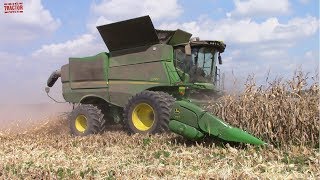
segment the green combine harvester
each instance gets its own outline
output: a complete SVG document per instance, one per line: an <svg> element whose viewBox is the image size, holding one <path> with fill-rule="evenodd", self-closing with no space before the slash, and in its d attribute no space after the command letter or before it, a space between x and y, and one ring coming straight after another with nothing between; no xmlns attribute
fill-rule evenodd
<svg viewBox="0 0 320 180"><path fill-rule="evenodd" d="M219 95L218 81L219 75L216 63L222 64L221 55L224 51L226 46L222 41L200 40L196 38L191 38L192 34L179 29L174 31L162 30L155 29L149 16L137 18L105 25L96 27L110 52L103 52L94 56L79 58L69 58L69 64L63 65L60 70L54 71L48 79L46 90L47 94L59 77L61 77L63 96L66 101L77 105L69 115L69 123L72 135L83 136L103 132L108 125L121 123L129 133L153 134L171 131L192 140L198 140L207 135L215 136L226 141L247 143L257 145L266 143L242 130L232 127L222 120L201 108L201 97Z"/></svg>

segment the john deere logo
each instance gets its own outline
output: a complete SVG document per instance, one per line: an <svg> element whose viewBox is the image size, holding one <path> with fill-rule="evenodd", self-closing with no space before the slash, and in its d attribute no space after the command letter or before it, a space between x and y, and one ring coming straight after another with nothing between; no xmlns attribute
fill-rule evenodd
<svg viewBox="0 0 320 180"><path fill-rule="evenodd" d="M180 109L176 108L175 107L174 111L176 114L180 114Z"/></svg>

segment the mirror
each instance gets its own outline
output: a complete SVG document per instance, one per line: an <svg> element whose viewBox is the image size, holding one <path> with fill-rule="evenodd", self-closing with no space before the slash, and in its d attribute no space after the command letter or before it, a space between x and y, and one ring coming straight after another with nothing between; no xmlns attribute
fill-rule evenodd
<svg viewBox="0 0 320 180"><path fill-rule="evenodd" d="M45 92L48 94L50 92L50 88L49 87L45 87Z"/></svg>
<svg viewBox="0 0 320 180"><path fill-rule="evenodd" d="M220 66L222 63L222 59L220 55L220 52L218 58L219 62Z"/></svg>

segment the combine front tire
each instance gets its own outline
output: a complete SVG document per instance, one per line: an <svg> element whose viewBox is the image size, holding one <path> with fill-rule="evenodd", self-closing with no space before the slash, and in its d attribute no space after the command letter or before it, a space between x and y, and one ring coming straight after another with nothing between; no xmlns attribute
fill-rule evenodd
<svg viewBox="0 0 320 180"><path fill-rule="evenodd" d="M69 120L69 124L71 132L72 135L79 136L85 136L91 134L95 134L100 133L104 129L105 123L105 119L104 119L100 109L90 104L82 104L78 106L70 113Z"/></svg>
<svg viewBox="0 0 320 180"><path fill-rule="evenodd" d="M126 129L131 133L152 134L156 133L160 133L168 131L168 126L170 115L171 110L174 100L169 94L162 92L144 91L139 93L130 99L128 103L124 109L124 124Z"/></svg>

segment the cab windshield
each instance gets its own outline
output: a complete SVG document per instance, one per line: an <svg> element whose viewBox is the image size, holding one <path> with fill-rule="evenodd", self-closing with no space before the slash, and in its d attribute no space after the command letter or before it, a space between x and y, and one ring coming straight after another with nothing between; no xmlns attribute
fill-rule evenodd
<svg viewBox="0 0 320 180"><path fill-rule="evenodd" d="M204 83L215 83L216 69L216 64L218 57L218 51L211 47L192 47L191 52L191 56L185 55L184 51L181 47L175 50L176 67L178 68L185 73L189 75L190 80L189 81L193 83L195 82Z"/></svg>

